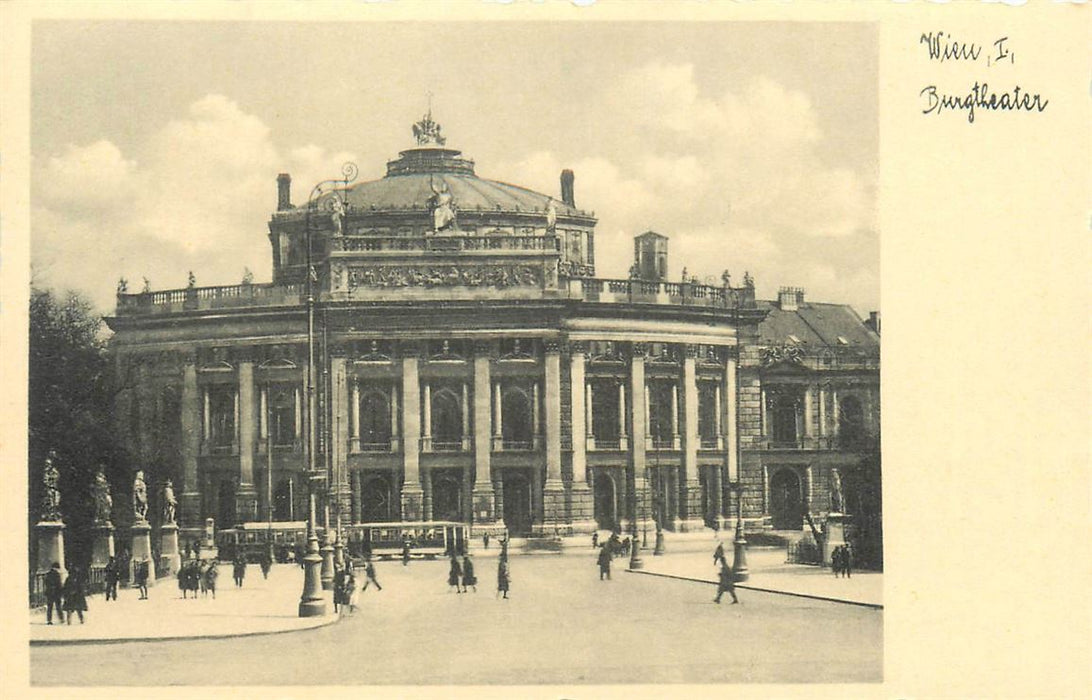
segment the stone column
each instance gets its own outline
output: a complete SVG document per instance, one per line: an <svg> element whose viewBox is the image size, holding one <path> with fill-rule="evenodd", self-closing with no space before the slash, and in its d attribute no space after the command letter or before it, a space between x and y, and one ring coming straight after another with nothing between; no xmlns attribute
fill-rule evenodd
<svg viewBox="0 0 1092 700"><path fill-rule="evenodd" d="M254 482L255 426L254 366L252 361L244 360L239 363L238 376L238 389L236 395L236 412L239 420L237 432L239 439L239 486L236 492L236 518L239 523L257 521L257 493Z"/></svg>
<svg viewBox="0 0 1092 700"><path fill-rule="evenodd" d="M338 512L348 514L350 506L349 478L346 451L349 446L350 417L349 412L349 392L347 372L347 361L345 357L332 357L331 361L332 385L333 389L332 404L333 423L331 427L333 436L331 448L332 463L337 481L333 483L335 490L335 499L338 504Z"/></svg>
<svg viewBox="0 0 1092 700"><path fill-rule="evenodd" d="M715 440L716 449L720 450L724 449L723 431L722 426L723 421L722 414L722 395L720 382L713 384L714 396L713 405L714 415L713 436Z"/></svg>
<svg viewBox="0 0 1092 700"><path fill-rule="evenodd" d="M536 450L540 449L543 432L540 416L540 401L539 384L536 380L532 385L531 407L532 411L532 447Z"/></svg>
<svg viewBox="0 0 1092 700"><path fill-rule="evenodd" d="M725 388L723 393L725 422L725 460L727 480L730 484L740 482L737 401L738 397L736 348L730 348L725 364L723 382ZM722 511L726 520L730 520L734 513ZM729 501L724 504L729 506Z"/></svg>
<svg viewBox="0 0 1092 700"><path fill-rule="evenodd" d="M361 473L358 469L351 472L351 485L353 497L352 502L352 519L354 523L358 523L363 522L362 517L362 482Z"/></svg>
<svg viewBox="0 0 1092 700"><path fill-rule="evenodd" d="M832 403L832 426L831 435L837 437L840 432L840 424L839 426L840 414L839 397L837 389L831 389Z"/></svg>
<svg viewBox="0 0 1092 700"><path fill-rule="evenodd" d="M401 506L402 520L407 521L420 520L423 495L419 470L419 447L421 432L420 388L418 374L418 357L414 354L404 356L402 360L402 408L404 435L403 468L403 483L401 491Z"/></svg>
<svg viewBox="0 0 1092 700"><path fill-rule="evenodd" d="M809 385L805 390L804 399L804 417L803 436L805 440L805 448L811 447L810 442L814 435L812 424L813 420L813 387Z"/></svg>
<svg viewBox="0 0 1092 700"><path fill-rule="evenodd" d="M472 443L472 437L470 431L470 413L471 409L469 401L469 384L463 381L462 388L461 413L462 420L461 433L461 450L468 453L471 449Z"/></svg>
<svg viewBox="0 0 1092 700"><path fill-rule="evenodd" d="M587 450L595 450L595 440L593 428L593 390L591 382L585 380L585 420L586 434L585 442Z"/></svg>
<svg viewBox="0 0 1092 700"><path fill-rule="evenodd" d="M354 379L352 382L350 411L351 419L350 452L359 452L360 448L360 387L359 380ZM396 414L396 404L393 400L392 394L392 400L389 404L392 417ZM392 439L395 433L392 425Z"/></svg>
<svg viewBox="0 0 1092 700"><path fill-rule="evenodd" d="M583 343L570 343L570 377L572 450L571 454L572 474L570 515L573 534L588 534L595 530L593 499L587 476L587 443L586 436L588 429L587 412L590 404L586 403L589 385L585 383L585 347Z"/></svg>
<svg viewBox="0 0 1092 700"><path fill-rule="evenodd" d="M390 431L391 435L390 452L399 452L400 446L399 417L398 419L399 408L398 388L396 384L391 384L390 397L388 404L390 415ZM357 414L359 414L359 404L355 404Z"/></svg>
<svg viewBox="0 0 1092 700"><path fill-rule="evenodd" d="M269 433L268 418L269 414L268 407L268 386L262 385L259 392L259 405L258 422L259 432L258 443L259 449L266 444Z"/></svg>
<svg viewBox="0 0 1092 700"><path fill-rule="evenodd" d="M645 366L646 346L641 343L634 343L631 348L630 363L631 423L632 427L631 444L631 468L634 476L636 504L641 506L646 478L646 428L648 421L646 414L646 391ZM648 513L637 509L638 528L647 528ZM628 507L621 515L628 520L633 516ZM626 492L624 478L621 493Z"/></svg>
<svg viewBox="0 0 1092 700"><path fill-rule="evenodd" d="M684 420L683 469L685 477L685 509L683 524L684 531L698 531L705 527L702 505L702 489L697 460L699 443L698 422L698 403L696 373L696 361L697 345L686 345L683 363L683 416Z"/></svg>
<svg viewBox="0 0 1092 700"><path fill-rule="evenodd" d="M619 383L618 388L618 410L619 432L619 449L623 451L628 450L628 440L626 428L626 419L627 417L625 387L624 383ZM638 431L635 425L635 433ZM643 434L642 436L642 448L643 446ZM643 359L642 361L642 372L643 370Z"/></svg>
<svg viewBox="0 0 1092 700"><path fill-rule="evenodd" d="M491 469L491 433L490 418L492 410L496 410L499 418L500 405L491 406L491 345L480 342L475 348L473 364L474 372L474 461L475 476L472 491L472 521L475 525L487 527L494 525L499 518L501 511L494 508L495 500ZM498 397L500 392L499 382L495 391ZM500 429L498 420L498 434Z"/></svg>
<svg viewBox="0 0 1092 700"><path fill-rule="evenodd" d="M493 427L493 451L499 451L503 450L503 419L502 392L501 383L498 381L493 383L493 400L492 405Z"/></svg>
<svg viewBox="0 0 1092 700"><path fill-rule="evenodd" d="M680 422L680 417L678 389L677 379L671 386L670 424L672 431L672 448L676 450L681 449L681 439L679 426Z"/></svg>
<svg viewBox="0 0 1092 700"><path fill-rule="evenodd" d="M181 436L180 452L183 482L180 500L180 514L182 526L194 533L199 532L201 525L201 496L198 481L198 458L202 435L201 429L200 400L198 390L195 360L191 357L183 363L183 380L180 406Z"/></svg>
<svg viewBox="0 0 1092 700"><path fill-rule="evenodd" d="M561 412L560 343L556 340L547 340L545 344L544 399L546 458L546 481L544 485L543 513L545 526L552 529L553 525L566 521L564 488L561 471ZM538 412L536 408L533 412L537 417ZM537 391L532 395L537 399ZM538 431L537 421L534 430Z"/></svg>
<svg viewBox="0 0 1092 700"><path fill-rule="evenodd" d="M431 389L430 384L426 382L423 386L423 425L421 433L422 445L422 451L427 452L432 452L432 431L431 408Z"/></svg>
<svg viewBox="0 0 1092 700"><path fill-rule="evenodd" d="M826 416L826 393L824 387L820 386L818 390L818 436L821 441L825 438L827 433ZM825 445L820 445L820 447L825 447Z"/></svg>

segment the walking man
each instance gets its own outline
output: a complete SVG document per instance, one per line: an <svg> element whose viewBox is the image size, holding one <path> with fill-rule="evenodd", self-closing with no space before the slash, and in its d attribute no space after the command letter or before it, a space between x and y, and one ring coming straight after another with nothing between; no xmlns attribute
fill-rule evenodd
<svg viewBox="0 0 1092 700"><path fill-rule="evenodd" d="M148 599L148 592L147 583L149 575L148 558L144 558L136 563L134 575L136 585L140 594L138 600L144 600Z"/></svg>
<svg viewBox="0 0 1092 700"><path fill-rule="evenodd" d="M719 541L715 551L713 560L714 566L725 561L725 554L723 542Z"/></svg>
<svg viewBox="0 0 1092 700"><path fill-rule="evenodd" d="M244 552L240 551L236 555L233 565L233 576L236 587L242 587L245 576L247 563Z"/></svg>
<svg viewBox="0 0 1092 700"><path fill-rule="evenodd" d="M507 557L501 557L498 564L497 587L497 594L503 593L503 598L508 600L508 594L511 580L509 564Z"/></svg>
<svg viewBox="0 0 1092 700"><path fill-rule="evenodd" d="M451 591L451 587L454 587L456 593L461 593L460 581L462 576L462 570L460 565L453 553L450 558L450 565L448 581L449 589L449 594Z"/></svg>
<svg viewBox="0 0 1092 700"><path fill-rule="evenodd" d="M612 555L607 545L605 545L599 549L598 562L600 576L600 580L611 580L611 565Z"/></svg>
<svg viewBox="0 0 1092 700"><path fill-rule="evenodd" d="M64 585L64 607L67 614L67 624L71 624L73 613L79 616L80 624L84 624L84 613L87 609L85 584L80 569L74 569L69 576Z"/></svg>
<svg viewBox="0 0 1092 700"><path fill-rule="evenodd" d="M734 579L734 573L722 559L721 568L719 574L719 581L717 595L714 602L719 604L723 593L728 592L732 598L732 604L738 604L739 602L735 592Z"/></svg>
<svg viewBox="0 0 1092 700"><path fill-rule="evenodd" d="M410 552L411 548L410 543L408 539L403 541L402 556L402 560L403 566L408 566L410 558Z"/></svg>
<svg viewBox="0 0 1092 700"><path fill-rule="evenodd" d="M110 556L107 563L104 568L105 596L105 600L117 600L117 591L119 575L118 564L114 557Z"/></svg>
<svg viewBox="0 0 1092 700"><path fill-rule="evenodd" d="M54 562L51 566L50 570L46 573L44 582L47 607L47 624L52 625L52 619L53 609L56 608L59 623L64 623L64 614L62 608L62 580L60 572L60 563Z"/></svg>
<svg viewBox="0 0 1092 700"><path fill-rule="evenodd" d="M374 564L371 558L367 558L365 562L365 572L366 580L361 590L366 590L371 583L374 583L377 590L381 592L382 586L377 582Z"/></svg>
<svg viewBox="0 0 1092 700"><path fill-rule="evenodd" d="M468 586L473 588L476 594L476 585L477 581L472 561L469 556L463 556L462 575L462 582L463 592L467 592Z"/></svg>

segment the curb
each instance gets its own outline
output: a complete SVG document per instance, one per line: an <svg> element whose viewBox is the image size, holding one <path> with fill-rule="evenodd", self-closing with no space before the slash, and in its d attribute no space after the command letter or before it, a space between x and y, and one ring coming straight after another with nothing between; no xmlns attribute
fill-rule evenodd
<svg viewBox="0 0 1092 700"><path fill-rule="evenodd" d="M884 606L880 604L802 593L766 588L743 584L736 584L735 588L804 598L849 605L853 605L872 609L883 610ZM640 570L632 570L628 568L624 570L628 573L648 575L713 585L719 585L715 582L702 579L677 575Z"/></svg>
<svg viewBox="0 0 1092 700"><path fill-rule="evenodd" d="M74 639L50 639L30 640L30 646L57 646L103 644L121 644L133 642L166 642L236 638L284 634L314 630L335 624L341 620L341 615L328 615L329 619L311 626L292 629L287 629L216 634L206 634L184 635L149 637Z"/></svg>

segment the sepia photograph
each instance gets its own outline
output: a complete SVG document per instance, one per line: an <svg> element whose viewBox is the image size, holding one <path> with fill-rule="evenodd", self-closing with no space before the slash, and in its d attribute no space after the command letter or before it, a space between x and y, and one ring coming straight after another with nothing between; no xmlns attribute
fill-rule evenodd
<svg viewBox="0 0 1092 700"><path fill-rule="evenodd" d="M1087 486L1087 295L1057 287L1087 281L1088 156L1086 71L1071 61L1088 14L1055 35L1066 10L1036 11L1022 30L984 12L819 7L631 6L597 3L316 3L312 14L291 3L163 3L55 5L12 2L2 14L25 74L3 68L5 105L3 257L5 532L5 668L16 697L161 695L589 698L722 696L729 685L740 697L1076 697L1087 640L1044 645L1044 631L1088 611L1076 598L1092 571L1071 558L1089 521Z"/></svg>
<svg viewBox="0 0 1092 700"><path fill-rule="evenodd" d="M876 682L883 677L883 578L877 174L877 29L874 23L550 24L378 23L355 26L213 22L54 21L37 24L33 32L29 504L31 680L36 685L370 684ZM99 664L103 648L89 642L125 642L133 651ZM723 650L742 635L755 643Z"/></svg>

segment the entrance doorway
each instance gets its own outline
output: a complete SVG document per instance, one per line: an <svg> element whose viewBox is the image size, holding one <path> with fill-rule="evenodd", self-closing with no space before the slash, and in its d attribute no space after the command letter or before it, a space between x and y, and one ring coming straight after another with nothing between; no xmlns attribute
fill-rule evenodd
<svg viewBox="0 0 1092 700"><path fill-rule="evenodd" d="M770 512L773 530L800 530L803 526L803 518L801 496L801 484L799 476L792 468L782 468L774 473L770 480Z"/></svg>
<svg viewBox="0 0 1092 700"><path fill-rule="evenodd" d="M520 470L506 469L503 475L503 520L511 536L525 536L531 533L532 520L531 481L529 475Z"/></svg>
<svg viewBox="0 0 1092 700"><path fill-rule="evenodd" d="M451 470L452 471L435 472L432 476L432 519L442 521L463 521L462 486L459 471Z"/></svg>
<svg viewBox="0 0 1092 700"><path fill-rule="evenodd" d="M612 531L619 525L618 520L617 491L614 476L607 470L599 470L594 479L594 517L598 528Z"/></svg>
<svg viewBox="0 0 1092 700"><path fill-rule="evenodd" d="M375 474L365 478L361 486L361 515L363 522L389 522L395 520L399 509L395 506L396 500L390 477L385 474Z"/></svg>

